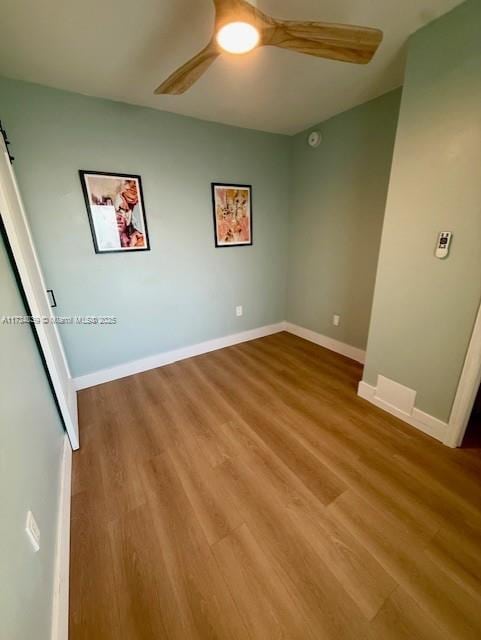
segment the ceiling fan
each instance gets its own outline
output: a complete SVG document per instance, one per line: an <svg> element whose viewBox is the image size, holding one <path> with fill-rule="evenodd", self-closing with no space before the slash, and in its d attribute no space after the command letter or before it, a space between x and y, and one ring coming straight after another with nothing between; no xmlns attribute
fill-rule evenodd
<svg viewBox="0 0 481 640"><path fill-rule="evenodd" d="M366 64L370 62L381 42L383 37L382 31L373 28L316 22L278 20L263 13L255 6L257 2L244 0L213 0L216 12L213 36L206 47L176 71L155 90L155 94L164 94L179 95L187 91L207 70L216 59L224 52L236 54L243 54L262 46L274 46L318 57L359 64Z"/></svg>

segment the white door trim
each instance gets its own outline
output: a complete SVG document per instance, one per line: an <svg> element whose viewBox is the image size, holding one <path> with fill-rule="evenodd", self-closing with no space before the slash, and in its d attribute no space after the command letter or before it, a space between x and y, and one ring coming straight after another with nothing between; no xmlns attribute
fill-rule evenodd
<svg viewBox="0 0 481 640"><path fill-rule="evenodd" d="M44 291L48 290L47 289L44 279L42 268L41 268L31 232L26 215L21 195L19 191L17 181L11 164L8 164L8 168L10 173L12 183L21 211L23 219L25 223L25 231L32 249L32 254ZM71 373L61 338L56 325L52 325L57 338L62 359L66 370L69 376L71 377ZM6 221L4 225L8 225Z"/></svg>
<svg viewBox="0 0 481 640"><path fill-rule="evenodd" d="M70 550L70 524L71 502L72 456L72 451L69 439L65 436L60 478L59 511L57 529L56 554L54 578L54 587L52 613L52 627L51 640L68 640L69 614L69 572Z"/></svg>
<svg viewBox="0 0 481 640"><path fill-rule="evenodd" d="M463 369L452 409L444 443L451 447L459 447L462 443L468 424L479 387L481 383L481 306L480 306L470 343L468 349Z"/></svg>
<svg viewBox="0 0 481 640"><path fill-rule="evenodd" d="M32 238L28 221L7 150L2 137L0 136L1 171L0 176L0 212L22 285L33 316L41 318L48 313L48 326L42 322L36 323L35 328L68 435L73 449L79 449L76 399L76 395L61 339L57 327L52 321L52 315L41 268Z"/></svg>

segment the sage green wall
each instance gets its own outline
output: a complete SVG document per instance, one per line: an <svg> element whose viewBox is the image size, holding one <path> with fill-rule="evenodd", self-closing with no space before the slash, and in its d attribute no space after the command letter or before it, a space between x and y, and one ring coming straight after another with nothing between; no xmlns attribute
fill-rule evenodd
<svg viewBox="0 0 481 640"><path fill-rule="evenodd" d="M64 438L64 432L48 384L30 327L0 324L0 557L0 640L46 640L50 638L55 551L58 517L60 481L60 470ZM6 253L3 241L0 235L0 315L26 315ZM29 509L33 511L41 531L41 549L34 552L25 533L26 515Z"/></svg>
<svg viewBox="0 0 481 640"><path fill-rule="evenodd" d="M284 320L286 299L287 239L290 141L288 137L235 128L167 113L89 97L0 78L0 114L12 142L16 172L49 288L54 288L59 305L58 315L117 315L117 327L62 326L61 333L74 375L80 375L179 347ZM78 175L79 169L141 174L152 251L135 254L95 255ZM214 245L210 181L253 184L254 247L215 249ZM235 318L235 305L244 305L244 317Z"/></svg>
<svg viewBox="0 0 481 640"><path fill-rule="evenodd" d="M481 296L481 2L470 0L415 34L411 39L382 240L364 379L375 386L378 373L418 391L416 407L442 420L448 420ZM433 255L438 231L451 230L454 234L451 255L446 261L438 260Z"/></svg>
<svg viewBox="0 0 481 640"><path fill-rule="evenodd" d="M362 349L366 346L375 277L401 92L396 90L311 128L321 130L323 138L321 146L315 149L307 146L307 137L310 130L297 135L293 141L289 243L289 278L287 320ZM332 323L333 314L341 314L341 327L334 327Z"/></svg>

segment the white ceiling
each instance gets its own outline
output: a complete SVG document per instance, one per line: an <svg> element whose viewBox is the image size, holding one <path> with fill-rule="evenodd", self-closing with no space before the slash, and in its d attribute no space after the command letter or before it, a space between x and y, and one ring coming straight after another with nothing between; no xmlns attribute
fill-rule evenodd
<svg viewBox="0 0 481 640"><path fill-rule="evenodd" d="M373 62L368 66L349 65L267 47L240 57L226 55L217 60L204 77L184 96L153 96L153 89L174 70L204 46L210 37L214 13L212 0L55 0L2 0L0 11L0 74L91 95L98 96L248 128L292 134L379 95L402 84L406 40L411 33L459 4L463 0L258 0L261 11L286 19L343 22L381 28L385 34L384 41Z"/></svg>

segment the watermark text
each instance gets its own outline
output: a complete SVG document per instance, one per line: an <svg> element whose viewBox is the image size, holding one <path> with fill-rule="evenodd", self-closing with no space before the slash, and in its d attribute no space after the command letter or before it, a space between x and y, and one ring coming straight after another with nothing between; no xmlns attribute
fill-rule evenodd
<svg viewBox="0 0 481 640"><path fill-rule="evenodd" d="M117 318L114 316L55 316L57 317L43 316L13 315L12 316L5 315L0 317L0 325L17 325L34 324L38 325L42 324L67 325L88 325L92 326L113 325L117 324Z"/></svg>

